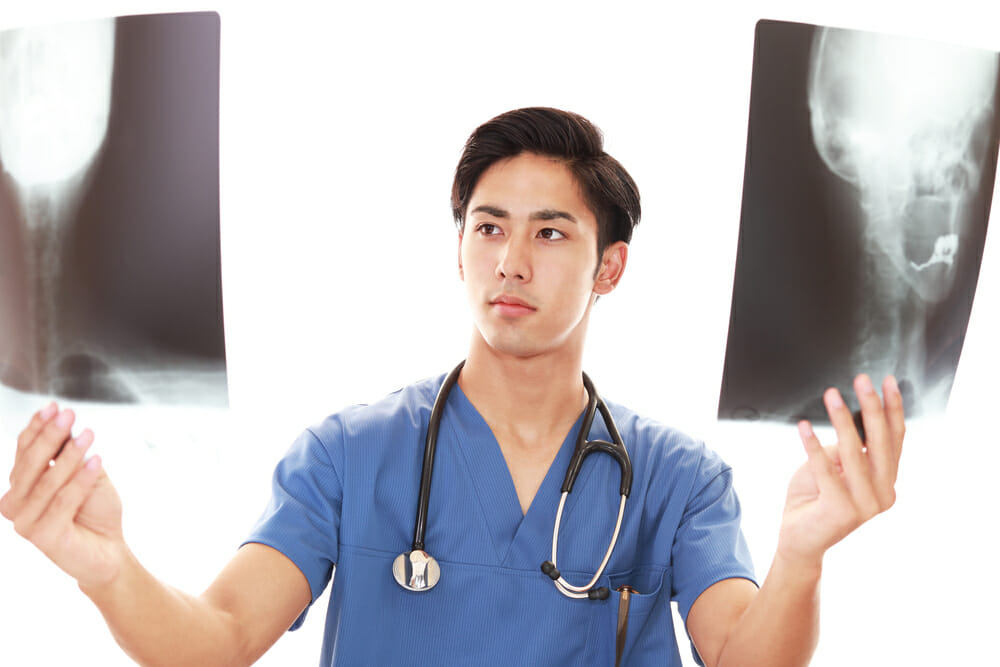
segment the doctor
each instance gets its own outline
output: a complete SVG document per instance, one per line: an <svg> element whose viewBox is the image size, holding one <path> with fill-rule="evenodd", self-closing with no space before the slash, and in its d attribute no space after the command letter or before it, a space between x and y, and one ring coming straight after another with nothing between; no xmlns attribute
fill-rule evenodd
<svg viewBox="0 0 1000 667"><path fill-rule="evenodd" d="M412 541L425 434L443 375L406 387L376 404L346 409L304 432L276 468L271 501L247 541L207 590L198 597L170 588L145 571L122 538L120 501L98 458L84 458L94 436L87 428L72 436L75 414L51 404L37 413L19 437L10 490L0 499L0 513L71 577L101 611L120 646L141 665L249 665L288 629L296 627L335 571L321 664L495 664L500 665L681 664L668 604L676 599L696 653L706 665L807 665L818 638L818 592L824 551L892 503L904 428L901 397L892 377L883 382L884 405L866 375L855 380L868 440L863 444L836 389L823 396L839 442L824 449L805 421L799 428L807 459L791 480L775 558L759 590L739 525L740 511L727 465L699 442L612 402L607 405L630 455L634 478L617 545L598 583L611 591L606 599L570 599L538 567L549 558L560 489L589 397L582 381L584 340L593 303L615 290L626 268L632 228L639 220L639 191L620 164L604 152L599 131L579 115L536 107L508 112L481 126L470 136L456 173L451 202L459 229L458 264L475 325L465 365L444 402L426 524L426 548L440 563L440 582L421 593L404 589L393 580L393 561ZM585 584L602 560L619 510L619 467L608 455L588 457L564 509L559 535L559 568L569 583ZM589 439L608 440L609 428L599 416L590 427Z"/></svg>

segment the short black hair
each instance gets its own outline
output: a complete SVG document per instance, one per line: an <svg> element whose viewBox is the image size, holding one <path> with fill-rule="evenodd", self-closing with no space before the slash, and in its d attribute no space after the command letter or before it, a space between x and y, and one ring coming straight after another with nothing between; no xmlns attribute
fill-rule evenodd
<svg viewBox="0 0 1000 667"><path fill-rule="evenodd" d="M620 163L603 150L603 133L596 126L579 114L548 107L533 107L508 111L479 126L468 139L456 169L451 198L453 216L460 233L464 230L464 220L470 198L482 174L496 162L528 152L560 160L571 170L598 222L598 259L609 245L618 241L630 242L633 229L640 220L640 196L635 182Z"/></svg>

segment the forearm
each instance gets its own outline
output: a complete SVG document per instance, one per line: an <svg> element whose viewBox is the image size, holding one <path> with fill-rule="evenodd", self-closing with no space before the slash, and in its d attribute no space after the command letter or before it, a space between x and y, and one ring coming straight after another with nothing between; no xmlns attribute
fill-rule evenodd
<svg viewBox="0 0 1000 667"><path fill-rule="evenodd" d="M203 599L183 592L162 583L144 568L126 548L119 574L110 584L96 588L80 588L94 602L104 617L116 641L133 660L143 666L226 665L244 664L237 631L230 617Z"/></svg>
<svg viewBox="0 0 1000 667"><path fill-rule="evenodd" d="M821 561L809 566L787 562L778 553L760 590L746 609L724 645L717 667L738 666L796 667L808 665L817 644L819 635L819 597Z"/></svg>

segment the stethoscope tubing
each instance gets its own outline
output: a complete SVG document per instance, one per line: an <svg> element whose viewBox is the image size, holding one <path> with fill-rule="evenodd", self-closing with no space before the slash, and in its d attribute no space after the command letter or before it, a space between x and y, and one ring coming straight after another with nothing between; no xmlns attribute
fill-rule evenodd
<svg viewBox="0 0 1000 667"><path fill-rule="evenodd" d="M564 595L575 598L589 598L588 594L603 574L618 539L622 523L627 495L621 495L620 506L613 535L601 564L591 580L583 586L575 586L568 583L562 575L553 581ZM557 562L558 536L562 514L568 492L562 492L553 531L552 546L552 562L554 566Z"/></svg>
<svg viewBox="0 0 1000 667"><path fill-rule="evenodd" d="M607 587L593 588L604 572L618 539L623 519L625 503L631 489L632 473L630 458L613 419L604 401L600 399L589 377L584 372L583 382L588 395L588 402L574 452L566 473L554 526L552 545L552 560L542 564L542 571L552 579L557 589L566 596L574 598L606 599L609 594ZM572 585L562 577L557 568L558 535L566 499L572 489L585 458L596 451L611 455L619 464L621 475L619 511L613 535L600 566L588 584L581 586ZM401 554L393 563L393 574L399 584L408 590L424 591L434 587L440 575L438 563L426 553L424 543L437 439L445 403L464 366L464 359L447 376L439 389L430 416L426 435L412 550ZM586 439L598 410L600 412L613 442Z"/></svg>
<svg viewBox="0 0 1000 667"><path fill-rule="evenodd" d="M429 499L436 449L436 442L446 399L457 380L466 360L463 360L448 374L438 392L432 410L427 429L418 500L418 505L411 551L425 551L424 542L429 503Z"/></svg>

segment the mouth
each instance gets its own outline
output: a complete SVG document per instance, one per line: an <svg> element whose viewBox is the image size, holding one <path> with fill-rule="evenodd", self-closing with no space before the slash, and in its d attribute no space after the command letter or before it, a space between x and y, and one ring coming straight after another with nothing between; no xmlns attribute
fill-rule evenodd
<svg viewBox="0 0 1000 667"><path fill-rule="evenodd" d="M536 308L532 306L527 302L514 296L506 295L502 295L489 302L491 307L502 316L513 317L523 316L535 312Z"/></svg>

